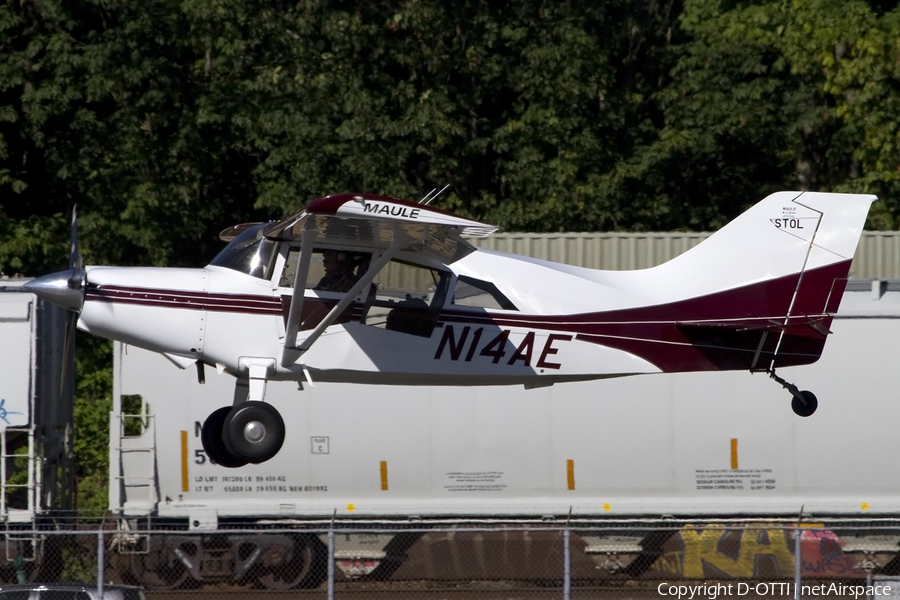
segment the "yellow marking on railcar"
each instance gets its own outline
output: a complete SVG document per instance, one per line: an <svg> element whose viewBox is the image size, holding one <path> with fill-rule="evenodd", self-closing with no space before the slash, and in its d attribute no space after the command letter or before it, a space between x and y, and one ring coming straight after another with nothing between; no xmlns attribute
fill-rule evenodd
<svg viewBox="0 0 900 600"><path fill-rule="evenodd" d="M182 492L189 492L188 455L188 432L184 430L180 431L181 449L181 474Z"/></svg>

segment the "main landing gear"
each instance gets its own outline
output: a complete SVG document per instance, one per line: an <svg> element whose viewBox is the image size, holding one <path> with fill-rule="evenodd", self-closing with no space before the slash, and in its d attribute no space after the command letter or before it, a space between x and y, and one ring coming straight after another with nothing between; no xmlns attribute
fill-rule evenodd
<svg viewBox="0 0 900 600"><path fill-rule="evenodd" d="M769 376L792 394L791 408L799 417L809 417L816 411L818 404L817 398L811 391L805 390L800 390L793 384L776 375L774 369L767 371Z"/></svg>
<svg viewBox="0 0 900 600"><path fill-rule="evenodd" d="M275 456L284 442L285 430L283 419L276 409L270 405L259 401L246 401L232 407L228 406L222 407L213 412L204 423L201 434L202 444L210 460L224 467L235 468L251 463L262 463Z"/></svg>
<svg viewBox="0 0 900 600"><path fill-rule="evenodd" d="M235 468L251 463L258 464L266 461L275 456L283 445L285 434L285 426L282 417L274 407L262 401L265 393L265 377L271 365L268 361L262 364L249 364L249 378L239 379L236 385L233 406L224 406L211 413L204 423L201 433L201 441L205 451L210 460L224 467Z"/></svg>

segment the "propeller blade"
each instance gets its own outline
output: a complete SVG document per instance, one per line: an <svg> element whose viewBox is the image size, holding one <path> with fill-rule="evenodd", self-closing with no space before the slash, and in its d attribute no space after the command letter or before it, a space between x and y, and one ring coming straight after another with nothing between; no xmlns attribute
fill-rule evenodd
<svg viewBox="0 0 900 600"><path fill-rule="evenodd" d="M73 271L80 270L83 266L78 241L77 214L77 205L73 206L71 226L71 239L69 259L69 269Z"/></svg>
<svg viewBox="0 0 900 600"><path fill-rule="evenodd" d="M71 240L68 270L39 277L25 284L25 289L54 304L74 312L77 322L77 315L82 309L86 293L86 273L79 248L77 224L77 209L73 208L71 231Z"/></svg>
<svg viewBox="0 0 900 600"><path fill-rule="evenodd" d="M68 280L68 287L79 292L82 306L84 301L85 291L85 280L86 276L80 251L78 239L77 212L77 204L73 206L72 214L70 240L69 268L71 275ZM62 395L70 379L70 371L74 376L74 361L75 341L80 305L78 311L68 311L63 349L62 364L60 378L60 394ZM73 386L75 378L71 378Z"/></svg>
<svg viewBox="0 0 900 600"><path fill-rule="evenodd" d="M60 375L60 397L64 395L68 385L70 385L70 379L72 379L71 384L74 385L74 379L71 378L74 373L74 362L75 340L77 327L78 314L69 310L67 314L65 335L62 352Z"/></svg>
<svg viewBox="0 0 900 600"><path fill-rule="evenodd" d="M74 205L72 215L70 252L69 259L69 270L71 274L68 280L68 287L81 293L83 302L85 279L86 276L80 251L78 239L77 216L77 205Z"/></svg>

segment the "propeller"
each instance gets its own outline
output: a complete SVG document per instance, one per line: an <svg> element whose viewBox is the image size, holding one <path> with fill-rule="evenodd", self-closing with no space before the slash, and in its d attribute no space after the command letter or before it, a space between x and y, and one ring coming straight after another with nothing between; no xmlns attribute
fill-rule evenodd
<svg viewBox="0 0 900 600"><path fill-rule="evenodd" d="M66 328L63 349L60 383L61 391L65 386L73 360L76 329L79 314L83 306L85 295L86 274L79 248L77 222L77 207L73 207L70 239L69 270L40 277L25 284L24 288L39 297L67 310Z"/></svg>
<svg viewBox="0 0 900 600"><path fill-rule="evenodd" d="M71 274L67 282L67 288L77 293L78 297L78 310L68 310L67 315L60 379L60 394L62 394L69 375L68 370L74 367L74 359L75 341L78 317L84 301L86 276L78 241L77 214L77 205L73 206L70 236L69 270Z"/></svg>

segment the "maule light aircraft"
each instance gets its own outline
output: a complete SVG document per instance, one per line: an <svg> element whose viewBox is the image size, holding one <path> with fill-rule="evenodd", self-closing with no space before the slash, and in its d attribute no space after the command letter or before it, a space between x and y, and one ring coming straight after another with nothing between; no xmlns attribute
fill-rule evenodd
<svg viewBox="0 0 900 600"><path fill-rule="evenodd" d="M597 271L475 248L465 237L487 236L497 229L418 203L367 194L341 194L320 198L281 222L232 226L220 236L230 242L206 268L82 267L73 216L70 270L33 280L27 289L70 310L72 327L161 353L183 369L195 364L202 383L205 364L236 377L235 398L206 418L201 442L212 460L226 468L266 461L279 451L286 431L277 409L265 402L266 381L295 379L301 388L319 381L401 385L522 385L527 388L566 382L642 374L713 370L763 371L791 392L793 410L802 417L814 413L817 397L775 375L778 367L812 363L819 358L843 293L850 266L873 196L781 191L766 198L694 248L657 267L634 271Z"/></svg>

